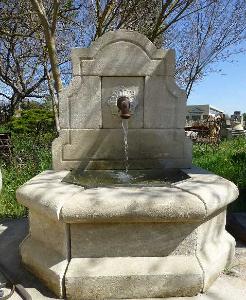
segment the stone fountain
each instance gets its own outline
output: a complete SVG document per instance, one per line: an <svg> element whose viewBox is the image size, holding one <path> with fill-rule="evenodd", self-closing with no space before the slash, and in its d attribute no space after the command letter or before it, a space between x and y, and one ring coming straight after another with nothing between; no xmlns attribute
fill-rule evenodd
<svg viewBox="0 0 246 300"><path fill-rule="evenodd" d="M29 234L20 246L22 263L41 280L58 296L74 299L163 298L173 296L190 296L206 291L224 268L229 265L234 253L235 240L225 231L225 217L227 205L238 197L238 191L235 185L227 180L191 165L192 146L184 131L186 107L186 94L174 83L175 59L174 51L158 49L144 36L135 32L121 30L114 32L109 32L94 42L90 48L72 49L73 79L69 86L63 91L59 108L61 129L58 138L54 140L52 148L53 160L53 170L46 171L35 177L18 189L17 194L18 201L29 208ZM146 180L134 182L103 181L104 175L123 173L127 163L128 174L141 173ZM128 123L128 150L124 148L124 138L121 117ZM157 172L158 176L151 181L149 175ZM90 184L99 174L103 175L100 180ZM125 149L129 158L126 162Z"/></svg>

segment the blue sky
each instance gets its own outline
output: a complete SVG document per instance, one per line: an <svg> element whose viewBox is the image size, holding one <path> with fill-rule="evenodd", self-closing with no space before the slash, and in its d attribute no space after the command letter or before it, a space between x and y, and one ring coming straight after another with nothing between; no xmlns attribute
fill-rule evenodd
<svg viewBox="0 0 246 300"><path fill-rule="evenodd" d="M195 104L210 104L224 111L225 113L232 114L234 111L239 110L242 112L246 112L246 53L240 54L234 57L234 63L222 62L217 65L218 69L222 70L222 75L219 73L211 73L195 86L187 102L188 105Z"/></svg>

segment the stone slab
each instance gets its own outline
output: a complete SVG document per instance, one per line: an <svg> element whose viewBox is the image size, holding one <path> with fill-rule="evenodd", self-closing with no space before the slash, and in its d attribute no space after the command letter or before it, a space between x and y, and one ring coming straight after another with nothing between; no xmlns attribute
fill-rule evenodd
<svg viewBox="0 0 246 300"><path fill-rule="evenodd" d="M65 223L61 222L56 222L56 219L50 218L43 214L40 214L40 211L36 211L32 209L29 212L29 231L32 238L37 241L43 246L52 249L58 253L63 257L69 259L70 253L70 242L69 225Z"/></svg>
<svg viewBox="0 0 246 300"><path fill-rule="evenodd" d="M144 128L154 128L158 129L163 128L167 129L170 128L184 129L185 120L186 112L186 94L179 88L171 77L167 76L146 76L145 80L144 99Z"/></svg>
<svg viewBox="0 0 246 300"><path fill-rule="evenodd" d="M62 255L55 251L50 247L46 246L42 243L28 236L22 243L20 246L20 250L21 260L22 264L29 270L38 278L53 292L59 297L63 297L65 292L64 287L63 280L68 264L68 260L63 257Z"/></svg>
<svg viewBox="0 0 246 300"><path fill-rule="evenodd" d="M124 139L122 129L100 129L96 130L90 129L76 129L72 130L61 130L59 138L55 139L52 149L53 165L55 170L68 169L72 169L79 166L81 162L95 160L95 161L102 160L112 161L119 160L124 161ZM130 160L163 160L163 166L171 168L186 168L191 166L191 155L188 153L187 148L191 149L190 142L185 136L184 129L129 129L128 134L128 156Z"/></svg>
<svg viewBox="0 0 246 300"><path fill-rule="evenodd" d="M128 187L106 188L98 188L86 190L82 187L71 184L60 182L69 172L64 171L59 172L51 171L45 171L32 179L17 190L17 200L26 206L37 211L42 212L52 218L58 219L62 218L66 222L70 223L83 222L117 222L122 221L127 222L131 221L147 222L155 220L157 222L186 222L202 220L208 216L218 211L237 198L238 194L238 190L233 183L218 176L200 169L195 168L184 170L191 178L178 183L173 184L171 188L165 187Z"/></svg>
<svg viewBox="0 0 246 300"><path fill-rule="evenodd" d="M187 180L173 184L177 187L180 188L184 191L188 191L190 193L199 197L206 207L207 215L212 215L215 211L223 208L238 198L239 193L238 189L234 183L210 172L200 168L192 167L194 168L184 170L191 178Z"/></svg>
<svg viewBox="0 0 246 300"><path fill-rule="evenodd" d="M68 299L92 299L129 298L130 295L139 298L177 296L187 296L199 293L202 285L202 271L197 260L193 257L186 256L178 257L134 257L101 258L75 258L71 260L67 271L65 280L67 293L66 294Z"/></svg>
<svg viewBox="0 0 246 300"><path fill-rule="evenodd" d="M166 75L173 76L175 71L174 65L175 57L174 51L169 49L170 50L157 49L154 44L143 35L137 32L124 30L118 30L105 33L102 38L99 38L93 42L90 48L78 48L72 49L73 75L75 76L83 74L88 75L97 74L111 76L128 76L134 72L135 75L145 76L146 72L147 74ZM97 62L92 61L97 57ZM109 54L110 59L106 58ZM118 56L114 56L116 52Z"/></svg>
<svg viewBox="0 0 246 300"><path fill-rule="evenodd" d="M61 129L78 128L93 128L97 129L102 127L101 97L101 78L97 76L88 76L84 77L78 76L72 79L68 87L62 90L60 97L59 108L59 117L60 125Z"/></svg>
<svg viewBox="0 0 246 300"><path fill-rule="evenodd" d="M60 181L68 174L68 171L55 172L51 170L49 170L41 173L30 180L19 188L17 189L16 193L16 197L19 203L20 203L27 207L31 207L32 209L40 214L43 214L53 219L60 219L60 211L62 207L64 202L72 197L76 193L84 189L78 186L69 184Z"/></svg>
<svg viewBox="0 0 246 300"><path fill-rule="evenodd" d="M206 213L204 206L201 200L195 196L176 188L158 187L127 187L107 188L98 188L85 190L81 193L78 193L73 196L73 201L67 201L63 206L61 213L64 222L71 223L118 222L197 222L203 219Z"/></svg>
<svg viewBox="0 0 246 300"><path fill-rule="evenodd" d="M197 224L191 224L183 223L179 224L169 223L115 223L107 224L97 223L95 224L71 224L70 228L71 234L71 257L75 258L78 257L115 257L117 256L124 257L130 256L153 257L151 256L162 257L169 255L195 255L196 241L197 236L196 230Z"/></svg>
<svg viewBox="0 0 246 300"><path fill-rule="evenodd" d="M208 217L197 229L197 239L196 256L203 270L204 274L204 278L203 291L206 291L214 281L219 276L220 272L228 267L231 263L233 259L234 255L235 246L235 242L234 238L225 231L226 212L225 208L218 213Z"/></svg>

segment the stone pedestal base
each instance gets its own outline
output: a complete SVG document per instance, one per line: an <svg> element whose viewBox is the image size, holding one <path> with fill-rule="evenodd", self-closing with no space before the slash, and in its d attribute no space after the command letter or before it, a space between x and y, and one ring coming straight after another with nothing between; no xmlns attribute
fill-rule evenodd
<svg viewBox="0 0 246 300"><path fill-rule="evenodd" d="M99 188L85 190L81 187L61 182L67 172L59 172L47 171L37 176L21 187L17 192L17 200L29 208L30 233L20 246L22 261L28 269L44 282L57 296L72 299L162 298L176 296L191 296L206 291L219 274L230 262L234 253L234 240L225 230L225 213L226 205L237 198L238 191L232 183L222 178L199 169L184 170L191 178L175 184L170 187L133 187Z"/></svg>

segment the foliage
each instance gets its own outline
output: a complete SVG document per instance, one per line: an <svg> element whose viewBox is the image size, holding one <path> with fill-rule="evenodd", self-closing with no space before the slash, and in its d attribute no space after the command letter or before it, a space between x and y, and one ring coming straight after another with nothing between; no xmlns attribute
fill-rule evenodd
<svg viewBox="0 0 246 300"><path fill-rule="evenodd" d="M51 131L53 130L55 132L54 120L52 111L45 109L41 108L37 108L35 109L30 109L21 111L21 115L20 117L14 116L9 124L9 127L13 132L18 133L35 133L33 134L38 135L42 132Z"/></svg>
<svg viewBox="0 0 246 300"><path fill-rule="evenodd" d="M246 155L246 138L241 137L230 140L224 140L221 144L217 146L209 145L204 145L194 144L193 149L193 164L199 166L223 177L233 182L238 186L240 194L237 200L233 202L228 206L228 210L232 212L239 212L246 211Z"/></svg>
<svg viewBox="0 0 246 300"><path fill-rule="evenodd" d="M193 164L208 170L225 178L235 183L238 187L242 188L246 188L246 139L242 137L243 138L237 138L230 140L225 140L221 142L218 146L197 144L193 144Z"/></svg>
<svg viewBox="0 0 246 300"><path fill-rule="evenodd" d="M0 159L1 170L3 177L3 188L0 197L0 218L14 218L26 215L26 210L22 205L18 204L15 197L16 189L41 171L51 168L51 142L55 137L52 132L46 132L40 135L38 139L36 135L26 133L18 134L12 132L13 160L9 163ZM5 128L0 128L0 131L5 131Z"/></svg>

